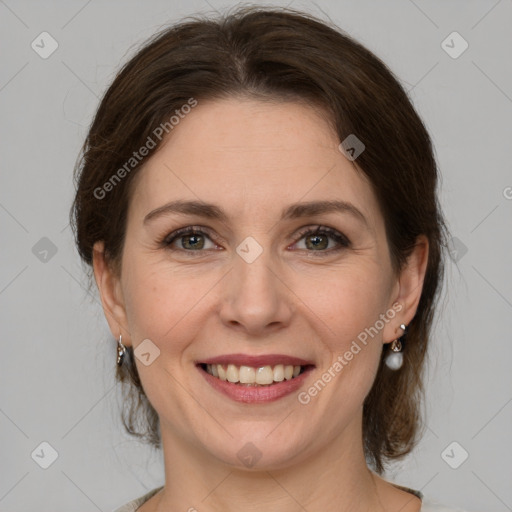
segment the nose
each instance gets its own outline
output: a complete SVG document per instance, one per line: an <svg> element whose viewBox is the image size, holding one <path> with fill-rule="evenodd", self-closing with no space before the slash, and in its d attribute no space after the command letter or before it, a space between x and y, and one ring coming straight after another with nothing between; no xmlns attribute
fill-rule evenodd
<svg viewBox="0 0 512 512"><path fill-rule="evenodd" d="M237 254L234 255L233 266L231 270L224 281L220 310L220 317L223 323L230 328L234 328L251 336L264 336L279 330L289 325L294 310L292 300L293 294L284 283L284 276L280 275L279 266L272 259L268 251L264 250L256 260L249 263Z"/></svg>

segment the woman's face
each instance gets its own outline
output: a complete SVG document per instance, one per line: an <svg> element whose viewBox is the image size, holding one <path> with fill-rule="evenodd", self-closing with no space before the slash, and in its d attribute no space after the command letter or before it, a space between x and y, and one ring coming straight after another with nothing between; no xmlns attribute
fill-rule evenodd
<svg viewBox="0 0 512 512"><path fill-rule="evenodd" d="M106 271L100 281L104 301L112 312L108 317L114 337L123 332L123 344L134 346L137 367L146 394L159 415L163 439L177 440L203 457L237 466L275 468L284 467L338 443L343 450L360 450L362 405L376 374L383 344L401 336L399 325L413 318L422 278L414 270L401 278L393 274L382 214L369 184L338 148L340 142L321 114L299 103L233 99L200 103L175 126L166 144L147 161L134 182L135 186L129 209L120 279ZM207 374L201 364L215 358L226 365L227 380ZM289 380L289 366L306 366L306 372ZM176 230L194 226L198 232L173 235ZM338 209L313 207L328 202L338 202ZM246 385L256 378L261 382L278 381L270 385ZM182 205L180 211L171 207L177 200ZM229 382L242 378L246 384ZM318 234L304 234L318 228Z"/></svg>

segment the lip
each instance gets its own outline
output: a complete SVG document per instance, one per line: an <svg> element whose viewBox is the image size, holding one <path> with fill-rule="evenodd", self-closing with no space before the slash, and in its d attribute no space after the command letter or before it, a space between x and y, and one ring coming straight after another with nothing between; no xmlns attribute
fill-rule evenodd
<svg viewBox="0 0 512 512"><path fill-rule="evenodd" d="M236 402L241 402L250 404L261 403L267 403L276 401L296 391L301 387L311 371L313 370L314 366L307 366L301 374L291 380L279 382L268 386L246 386L232 383L228 381L224 381L207 373L199 363L196 367L201 374L210 385L215 389ZM224 364L220 362L218 363L204 363L207 364Z"/></svg>
<svg viewBox="0 0 512 512"><path fill-rule="evenodd" d="M198 361L195 364L220 364L222 365L233 364L237 366L247 366L257 368L264 366L274 366L278 364L298 366L314 366L314 362L286 355L278 354L273 354L254 356L239 353L237 354L229 354L218 356L204 360Z"/></svg>

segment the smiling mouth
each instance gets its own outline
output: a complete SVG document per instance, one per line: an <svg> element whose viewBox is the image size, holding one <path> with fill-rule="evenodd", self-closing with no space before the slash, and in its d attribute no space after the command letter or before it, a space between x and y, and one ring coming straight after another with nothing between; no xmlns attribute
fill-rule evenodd
<svg viewBox="0 0 512 512"><path fill-rule="evenodd" d="M247 387L268 387L280 382L292 380L314 366L312 365L304 365L306 366L277 364L272 366L268 365L259 367L241 366L230 364L208 364L202 363L197 366L210 375L220 380Z"/></svg>

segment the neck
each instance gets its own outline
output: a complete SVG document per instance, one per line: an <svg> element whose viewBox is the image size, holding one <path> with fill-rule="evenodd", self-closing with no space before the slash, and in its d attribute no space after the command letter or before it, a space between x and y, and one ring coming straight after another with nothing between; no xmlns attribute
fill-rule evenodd
<svg viewBox="0 0 512 512"><path fill-rule="evenodd" d="M166 482L158 503L157 512L167 512L175 510L210 512L216 511L231 512L243 510L248 512L265 510L269 512L294 512L298 510L347 512L374 511L382 510L375 477L367 467L362 448L361 429L361 418L349 426L320 450L280 469L267 468L261 471L236 468L206 454L203 450L189 444L183 439L178 439L167 430L162 428Z"/></svg>

